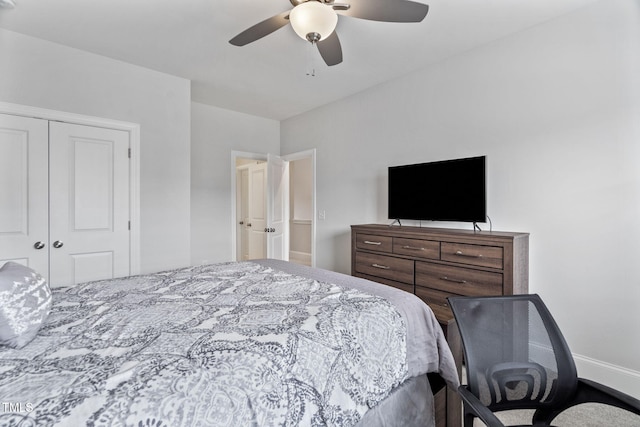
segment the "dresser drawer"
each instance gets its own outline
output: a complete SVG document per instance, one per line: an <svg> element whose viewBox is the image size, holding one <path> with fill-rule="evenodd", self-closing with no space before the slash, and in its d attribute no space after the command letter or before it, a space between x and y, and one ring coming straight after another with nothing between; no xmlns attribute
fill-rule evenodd
<svg viewBox="0 0 640 427"><path fill-rule="evenodd" d="M384 252L391 253L393 248L393 237L357 233L356 238L356 248L358 249L379 251Z"/></svg>
<svg viewBox="0 0 640 427"><path fill-rule="evenodd" d="M453 317L452 313L447 300L448 296L459 296L456 294L450 293L428 288L417 286L415 289L415 294L431 307L438 320L449 319Z"/></svg>
<svg viewBox="0 0 640 427"><path fill-rule="evenodd" d="M393 237L393 253L397 254L429 259L440 259L440 242L427 240L415 239L399 238Z"/></svg>
<svg viewBox="0 0 640 427"><path fill-rule="evenodd" d="M502 295L503 291L503 274L476 270L467 268L441 265L417 261L415 266L416 272L415 276L416 292L419 286L426 287L454 294L472 296L495 295Z"/></svg>
<svg viewBox="0 0 640 427"><path fill-rule="evenodd" d="M456 243L446 242L441 242L441 260L471 265L501 269L503 268L503 248L494 246L476 245Z"/></svg>
<svg viewBox="0 0 640 427"><path fill-rule="evenodd" d="M381 255L365 253L356 253L356 260L355 267L357 272L360 273L392 280L409 284L413 284L414 276L414 261L405 259Z"/></svg>

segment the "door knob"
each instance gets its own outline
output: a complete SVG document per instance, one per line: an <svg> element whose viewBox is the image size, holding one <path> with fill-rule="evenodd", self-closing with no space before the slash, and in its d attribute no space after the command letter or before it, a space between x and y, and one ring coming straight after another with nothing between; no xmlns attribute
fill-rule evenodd
<svg viewBox="0 0 640 427"><path fill-rule="evenodd" d="M63 246L63 242L58 240L54 242L53 245L54 248L61 248Z"/></svg>
<svg viewBox="0 0 640 427"><path fill-rule="evenodd" d="M247 226L250 227L253 225L250 223L248 223Z"/></svg>
<svg viewBox="0 0 640 427"><path fill-rule="evenodd" d="M45 246L44 242L38 241L34 244L34 248L38 250L43 249Z"/></svg>
<svg viewBox="0 0 640 427"><path fill-rule="evenodd" d="M244 221L240 221L239 224L242 225L244 224Z"/></svg>

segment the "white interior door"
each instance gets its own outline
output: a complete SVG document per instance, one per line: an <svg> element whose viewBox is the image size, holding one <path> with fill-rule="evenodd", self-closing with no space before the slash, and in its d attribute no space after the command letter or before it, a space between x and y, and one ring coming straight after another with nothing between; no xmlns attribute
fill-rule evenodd
<svg viewBox="0 0 640 427"><path fill-rule="evenodd" d="M247 224L249 224L249 170L247 166L237 167L236 181L237 185L236 200L236 235L238 240L237 243L237 260L245 261L249 259L249 252L248 229Z"/></svg>
<svg viewBox="0 0 640 427"><path fill-rule="evenodd" d="M267 163L251 164L249 170L249 218L247 223L249 252L248 259L261 259L267 257L266 235L265 230L267 226L267 212L265 191L267 182Z"/></svg>
<svg viewBox="0 0 640 427"><path fill-rule="evenodd" d="M289 173L288 162L277 156L269 154L267 162L267 195L266 193L267 215L266 233L267 239L267 257L270 258L284 260L289 260L289 243L288 239L289 213Z"/></svg>
<svg viewBox="0 0 640 427"><path fill-rule="evenodd" d="M129 134L125 131L55 122L50 122L50 129L50 280L53 285L70 285L92 280L126 276L130 273L129 224Z"/></svg>
<svg viewBox="0 0 640 427"><path fill-rule="evenodd" d="M49 274L48 207L48 121L39 119L0 114L0 266L10 260L29 266L47 278Z"/></svg>

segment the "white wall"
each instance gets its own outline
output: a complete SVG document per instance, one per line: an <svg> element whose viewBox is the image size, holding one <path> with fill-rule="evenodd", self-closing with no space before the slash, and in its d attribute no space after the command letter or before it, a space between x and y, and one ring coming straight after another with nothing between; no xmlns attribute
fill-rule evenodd
<svg viewBox="0 0 640 427"><path fill-rule="evenodd" d="M140 124L140 168L141 272L151 272L190 264L190 202L189 179L190 145L190 81L5 30L0 31L0 101L136 123Z"/></svg>
<svg viewBox="0 0 640 427"><path fill-rule="evenodd" d="M640 323L640 187L640 4L634 0L601 0L573 13L479 48L424 70L283 122L281 148L283 154L317 147L317 207L326 210L326 220L317 222L317 266L349 273L350 223L386 222L386 178L387 166L477 155L488 155L488 211L496 230L530 232L530 291L539 293L549 305L576 356L580 374L619 387L640 398L640 345L637 328ZM469 224L443 224L470 228Z"/></svg>
<svg viewBox="0 0 640 427"><path fill-rule="evenodd" d="M231 151L280 154L280 123L274 120L262 118L202 104L192 103L191 131L192 136L191 159L191 256L192 264L196 265L201 263L230 261L232 256L231 227L231 202L236 203L231 197Z"/></svg>

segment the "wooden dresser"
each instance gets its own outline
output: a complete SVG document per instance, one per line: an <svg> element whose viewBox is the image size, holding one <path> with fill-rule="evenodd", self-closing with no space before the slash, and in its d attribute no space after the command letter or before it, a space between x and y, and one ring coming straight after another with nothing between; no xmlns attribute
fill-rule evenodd
<svg viewBox="0 0 640 427"><path fill-rule="evenodd" d="M462 349L458 332L446 298L455 295L473 296L494 295L508 295L528 292L528 233L496 232L435 228L370 224L352 226L351 275L360 277L399 288L417 295L430 306L443 329L455 358L460 373L461 369ZM436 426L458 427L461 423L459 398L454 390L448 390L445 396L436 395L436 407L441 400L446 399L446 423L440 418Z"/></svg>

